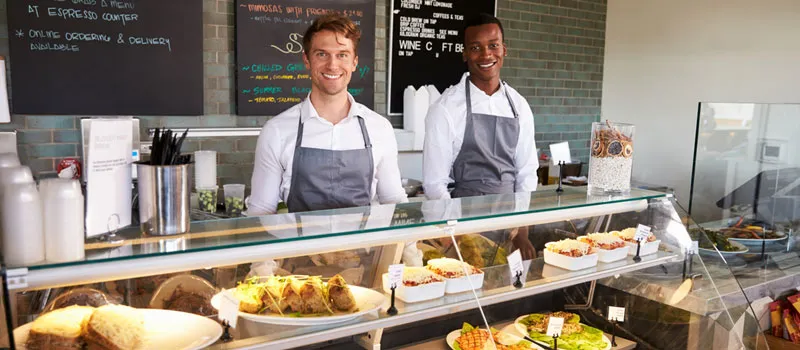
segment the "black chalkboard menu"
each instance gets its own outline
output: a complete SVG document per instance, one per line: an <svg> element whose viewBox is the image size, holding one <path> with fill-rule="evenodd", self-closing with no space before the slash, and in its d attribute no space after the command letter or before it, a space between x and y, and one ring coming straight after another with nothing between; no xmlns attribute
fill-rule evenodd
<svg viewBox="0 0 800 350"><path fill-rule="evenodd" d="M389 63L389 92L387 96L389 113L395 115L403 113L403 93L405 88L410 85L417 89L421 86L433 84L440 92L459 81L466 69L462 59L463 45L462 32L465 18L480 13L495 14L496 2L493 0L392 0Z"/></svg>
<svg viewBox="0 0 800 350"><path fill-rule="evenodd" d="M203 52L202 1L191 0L14 0L7 3L13 113L25 114L130 115L203 115Z"/></svg>
<svg viewBox="0 0 800 350"><path fill-rule="evenodd" d="M343 14L349 17L360 27L362 34L358 49L358 66L351 79L348 90L358 102L372 109L374 104L375 0L236 0L237 115L276 115L303 100L311 90L311 80L302 58L302 48L303 34L316 17L332 12Z"/></svg>

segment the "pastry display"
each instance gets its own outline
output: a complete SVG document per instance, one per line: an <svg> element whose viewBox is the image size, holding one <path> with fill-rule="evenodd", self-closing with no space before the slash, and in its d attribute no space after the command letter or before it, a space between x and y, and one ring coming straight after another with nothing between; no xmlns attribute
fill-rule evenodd
<svg viewBox="0 0 800 350"><path fill-rule="evenodd" d="M474 289L478 289L482 288L484 277L483 271L457 259L445 258L440 258L436 259L432 259L427 262L426 269L444 278L446 283L445 292L449 294L460 293Z"/></svg>
<svg viewBox="0 0 800 350"><path fill-rule="evenodd" d="M620 231L612 231L611 233L616 236L627 242L636 244L635 236L637 229L632 227L631 228L627 228ZM650 232L646 240L641 243L648 242L652 242L656 241L656 237L655 237L654 233Z"/></svg>
<svg viewBox="0 0 800 350"><path fill-rule="evenodd" d="M446 258L439 258L435 259L432 259L427 262L426 268L434 273L447 279L451 279L465 277L467 272L471 275L484 273L482 271L474 267L469 264L456 259Z"/></svg>
<svg viewBox="0 0 800 350"><path fill-rule="evenodd" d="M611 233L622 239L629 248L628 255L636 255L638 242L635 240L636 228L630 227L632 228L627 228L621 231L612 231ZM646 239L641 242L639 249L639 255L642 256L653 254L657 252L660 244L660 240L658 240L653 232L650 232Z"/></svg>
<svg viewBox="0 0 800 350"><path fill-rule="evenodd" d="M546 334L550 317L559 317L565 319L561 333L558 339L558 349L604 350L610 349L611 345L610 340L605 336L601 330L580 323L580 316L576 314L567 312L560 311L552 313L537 313L519 317L515 323L517 330L526 334L532 339L552 347L554 346L554 339Z"/></svg>
<svg viewBox="0 0 800 350"><path fill-rule="evenodd" d="M560 241L545 243L544 256L545 263L569 270L578 270L591 267L596 266L599 258L597 253L593 247L588 243L573 239L565 239Z"/></svg>
<svg viewBox="0 0 800 350"><path fill-rule="evenodd" d="M434 299L444 296L446 288L445 278L436 274L424 267L404 267L402 285L397 286L395 290L395 296L399 299L405 302L410 303ZM391 293L391 287L389 283L388 274L383 274L383 288L385 293Z"/></svg>
<svg viewBox="0 0 800 350"><path fill-rule="evenodd" d="M341 275L337 275L325 282L318 276L293 275L287 276L253 277L238 285L233 294L240 302L240 311L252 314L276 313L282 315L293 312L295 316L331 315L337 312L357 312L357 302L347 283Z"/></svg>
<svg viewBox="0 0 800 350"><path fill-rule="evenodd" d="M598 261L608 263L624 259L627 255L629 248L621 238L611 233L594 233L579 237L578 238L579 241L587 243L598 252Z"/></svg>

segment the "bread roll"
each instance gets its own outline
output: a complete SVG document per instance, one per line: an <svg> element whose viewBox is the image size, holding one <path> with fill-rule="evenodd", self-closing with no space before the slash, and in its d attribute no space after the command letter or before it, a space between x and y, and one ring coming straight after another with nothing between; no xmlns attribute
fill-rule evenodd
<svg viewBox="0 0 800 350"><path fill-rule="evenodd" d="M286 277L271 276L266 283L266 291L261 299L264 305L270 312L277 313L281 313L288 308L289 304L283 299L284 290L287 289L290 282Z"/></svg>
<svg viewBox="0 0 800 350"><path fill-rule="evenodd" d="M90 318L86 330L85 339L88 346L91 349L126 350L139 348L143 344L144 326L144 322L143 317L137 309L126 306L109 304L95 309Z"/></svg>
<svg viewBox="0 0 800 350"><path fill-rule="evenodd" d="M293 277L289 277L288 280L287 286L284 288L282 297L284 301L289 307L293 312L304 312L304 302L300 294L301 289L304 285L304 281L297 280Z"/></svg>
<svg viewBox="0 0 800 350"><path fill-rule="evenodd" d="M75 305L46 313L35 320L32 324L26 344L27 348L32 350L81 349L84 344L82 334L95 308L88 306L79 306Z"/></svg>
<svg viewBox="0 0 800 350"><path fill-rule="evenodd" d="M337 274L328 281L328 294L332 303L334 308L341 311L350 311L356 307L356 301L349 287L341 275Z"/></svg>
<svg viewBox="0 0 800 350"><path fill-rule="evenodd" d="M246 282L238 285L233 294L240 301L239 308L240 311L249 313L256 314L261 310L264 305L261 298L263 293L263 288L257 284L251 284Z"/></svg>
<svg viewBox="0 0 800 350"><path fill-rule="evenodd" d="M329 302L325 296L321 279L317 277L312 277L305 281L305 282L298 293L303 301L304 305L302 312L311 314L318 313L330 313Z"/></svg>

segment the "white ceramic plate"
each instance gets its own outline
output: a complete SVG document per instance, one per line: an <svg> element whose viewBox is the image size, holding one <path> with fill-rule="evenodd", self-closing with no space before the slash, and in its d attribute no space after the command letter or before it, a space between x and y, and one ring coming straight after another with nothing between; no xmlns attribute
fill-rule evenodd
<svg viewBox="0 0 800 350"><path fill-rule="evenodd" d="M454 350L454 346L455 342L461 335L461 329L457 329L449 333L446 338L446 341L449 347ZM517 343L520 341L525 341L525 339L517 335L518 334L508 333L510 337L514 337L514 338L518 339ZM531 349L541 349L541 348L527 341L526 341L530 346ZM500 340L496 339L494 340L500 343Z"/></svg>
<svg viewBox="0 0 800 350"><path fill-rule="evenodd" d="M761 239L753 239L731 238L727 239L732 242L736 242L740 243L744 245L755 246L759 246L763 243ZM778 242L786 240L789 237L783 232L775 232L776 235L781 236L778 238L762 240L765 242L768 243Z"/></svg>
<svg viewBox="0 0 800 350"><path fill-rule="evenodd" d="M162 283L154 293L149 303L149 308L154 309L163 309L164 301L170 298L175 290L180 286L183 291L187 292L210 296L215 294L218 291L207 281L199 277L192 275L179 275L171 278Z"/></svg>
<svg viewBox="0 0 800 350"><path fill-rule="evenodd" d="M739 242L729 239L732 246L740 249L736 251L719 251L720 254L725 255L734 255L739 254L746 253L750 250L746 246ZM702 248L698 248L701 253L716 254L717 251L713 249Z"/></svg>
<svg viewBox="0 0 800 350"><path fill-rule="evenodd" d="M187 313L167 310L145 309L139 309L144 319L145 331L143 349L182 349L187 350L202 349L215 343L223 333L222 327L216 322L208 318ZM24 349L32 323L28 323L13 330L17 349Z"/></svg>
<svg viewBox="0 0 800 350"><path fill-rule="evenodd" d="M240 311L238 316L251 321L261 323L288 325L316 325L334 323L348 321L377 310L380 309L386 298L382 293L367 288L356 286L349 286L357 303L357 312L350 313L342 312L337 312L329 316L317 316L301 317L283 316L279 314L270 313L261 315L247 313ZM219 309L220 303L221 293L217 293L211 300L211 304L214 308Z"/></svg>
<svg viewBox="0 0 800 350"><path fill-rule="evenodd" d="M518 333L519 334L528 334L527 331L527 327L523 324L520 321L527 317L530 315L525 315L518 317L514 322L514 327ZM603 339L606 344L606 347L602 350L610 350L612 346L611 343L610 339L604 334L603 335ZM586 326L585 324L581 323L581 325Z"/></svg>

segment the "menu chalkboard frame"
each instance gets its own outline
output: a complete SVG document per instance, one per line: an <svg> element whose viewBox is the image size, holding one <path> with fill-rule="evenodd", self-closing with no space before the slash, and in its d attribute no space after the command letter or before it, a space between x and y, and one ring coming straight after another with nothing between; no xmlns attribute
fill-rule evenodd
<svg viewBox="0 0 800 350"><path fill-rule="evenodd" d="M192 0L165 2L159 0L125 2L133 7L115 7L108 1L98 0L79 3L51 1L17 0L7 3L10 57L12 105L12 113L31 115L151 115L195 116L204 114L203 4ZM110 41L68 40L67 33L101 34L112 37ZM77 47L78 51L40 51L41 48L53 48L55 44ZM68 15L72 9L88 17L84 20ZM60 33L58 37L38 36L48 30ZM169 45L156 45L158 37L169 40ZM182 20L164 20L178 17ZM32 51L33 44L40 49ZM32 8L40 12L31 12Z"/></svg>
<svg viewBox="0 0 800 350"><path fill-rule="evenodd" d="M327 0L323 1L303 0L235 0L235 57L235 82L236 115L241 116L276 116L297 103L296 101L272 105L265 103L249 103L250 98L245 96L244 91L253 92L252 84L253 74L243 72L243 67L256 65L250 57L254 56L252 49L259 44L246 44L253 40L252 34L258 30L261 34L268 29L263 24L255 29L258 25L247 22L239 8L249 4L283 6L286 2L294 6L302 7L309 3L317 4L316 8L335 8L343 6L358 7L363 7L360 28L362 32L358 50L359 62L357 70L353 74L347 89L361 89L361 95L354 97L356 101L372 109L375 104L375 38L377 22L376 13L376 0ZM290 45L302 44L302 35L311 23L318 15L311 17L306 13L303 23L302 31L298 26L298 36L294 38L288 37L274 49L290 50ZM266 69L274 65L302 65L302 52L296 52L296 59L290 59L291 62L262 62ZM310 78L304 86L296 86L304 92L292 97L304 99L311 86ZM303 65L302 70L294 70L295 76L308 72ZM365 73L360 70L365 66L370 68ZM286 82L281 82L274 84L284 88L281 84ZM281 9L288 12L287 5ZM275 19L270 19L271 24L275 24ZM276 56L281 59L286 56Z"/></svg>
<svg viewBox="0 0 800 350"><path fill-rule="evenodd" d="M395 7L402 0L390 0L390 7L388 12L389 20L389 26L387 36L388 40L387 63L386 104L388 116L402 116L403 99L402 98L404 89L411 84L398 83L400 76L394 76L397 74L403 75L395 61L395 52L396 41L401 39L399 36L395 37L396 16L400 16L400 10ZM419 63L412 65L418 70L414 72L419 73L418 69L423 69L434 72L442 72L447 70L435 68L447 63L440 59L432 59L423 63ZM453 6L462 5L468 8L475 8L474 1L483 1L493 3L493 10L491 14L496 16L498 4L496 0L472 0L466 5L455 0L442 0L442 2L453 2ZM435 84L437 88L441 93L447 87L456 83L458 81L434 81L438 78L433 78L428 84ZM467 71L466 65L459 59L458 63L463 69L462 74ZM393 95L400 98L392 99ZM413 87L419 89L418 84ZM463 33L459 33L459 39ZM457 29L461 31L462 27ZM400 111L396 110L400 107ZM463 20L461 24L463 27Z"/></svg>

